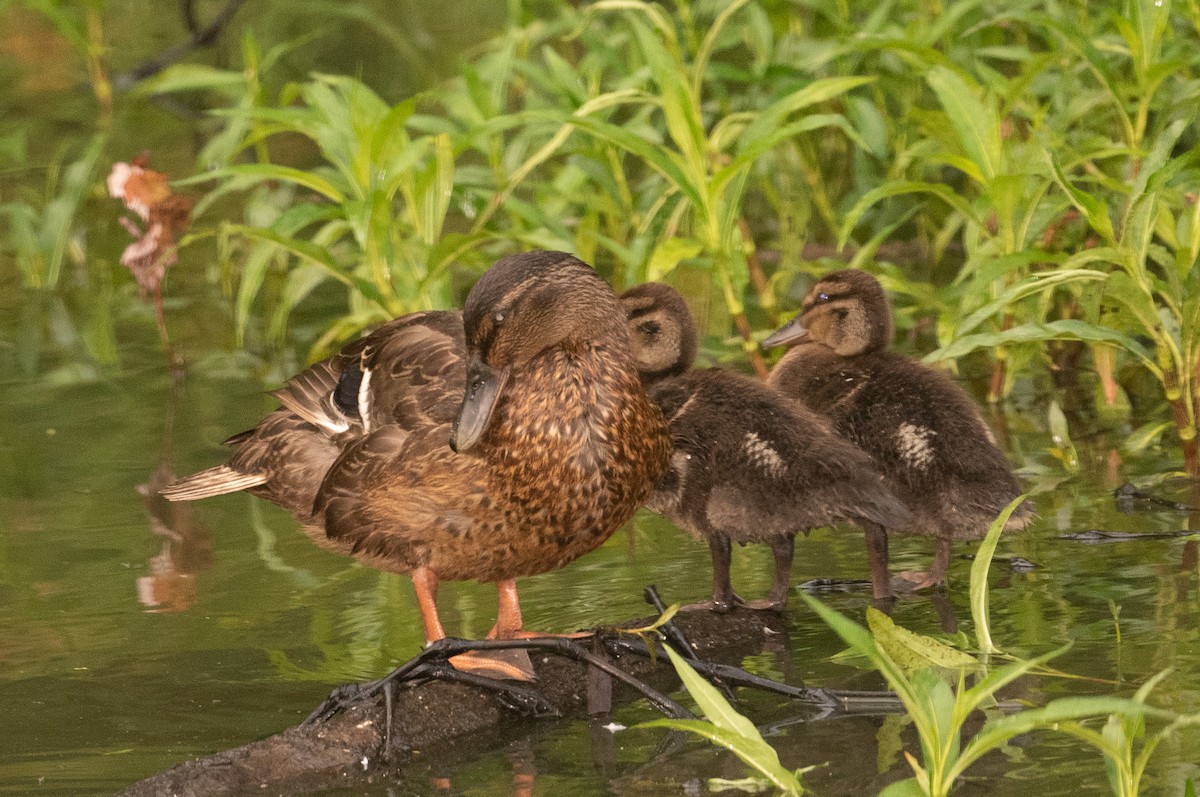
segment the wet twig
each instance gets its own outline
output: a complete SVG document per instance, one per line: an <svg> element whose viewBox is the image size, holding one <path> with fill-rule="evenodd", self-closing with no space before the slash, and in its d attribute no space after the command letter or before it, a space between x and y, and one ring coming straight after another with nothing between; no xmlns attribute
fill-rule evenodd
<svg viewBox="0 0 1200 797"><path fill-rule="evenodd" d="M1138 488L1129 481L1114 490L1114 495L1119 507L1124 510L1131 509L1135 501L1180 512L1192 512L1198 508L1187 504L1166 499L1146 492Z"/></svg>
<svg viewBox="0 0 1200 797"><path fill-rule="evenodd" d="M192 3L184 1L183 12L185 23L191 33L190 39L181 42L144 61L133 69L117 77L113 82L118 88L127 89L177 63L195 50L212 44L217 38L246 0L229 0L207 25L201 27L196 20Z"/></svg>

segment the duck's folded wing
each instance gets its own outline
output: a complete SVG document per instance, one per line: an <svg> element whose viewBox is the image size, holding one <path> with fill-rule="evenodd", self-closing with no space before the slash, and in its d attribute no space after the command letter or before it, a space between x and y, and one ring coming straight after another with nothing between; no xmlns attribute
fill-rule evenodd
<svg viewBox="0 0 1200 797"><path fill-rule="evenodd" d="M315 502L316 513L323 516L327 537L339 544L349 545L352 553L370 559L375 566L406 572L426 563L431 538L447 535L458 538L470 532L474 494L483 494L479 460L453 453L448 446L448 429L442 425L425 426L412 433L397 425L386 426L349 445L330 469ZM481 490L470 490L471 483L479 483Z"/></svg>

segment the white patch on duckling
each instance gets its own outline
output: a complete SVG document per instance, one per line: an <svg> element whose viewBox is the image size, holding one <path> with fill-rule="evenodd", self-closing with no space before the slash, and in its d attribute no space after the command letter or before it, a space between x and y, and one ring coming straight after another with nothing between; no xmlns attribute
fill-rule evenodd
<svg viewBox="0 0 1200 797"><path fill-rule="evenodd" d="M936 435L936 431L929 428L912 424L906 422L901 424L895 435L899 453L901 457L909 466L922 470L926 469L934 460L935 455L931 442L932 437Z"/></svg>
<svg viewBox="0 0 1200 797"><path fill-rule="evenodd" d="M752 464L760 467L772 476L780 476L786 469L786 464L781 456L771 447L769 443L761 438L754 432L748 432L743 443L743 450Z"/></svg>

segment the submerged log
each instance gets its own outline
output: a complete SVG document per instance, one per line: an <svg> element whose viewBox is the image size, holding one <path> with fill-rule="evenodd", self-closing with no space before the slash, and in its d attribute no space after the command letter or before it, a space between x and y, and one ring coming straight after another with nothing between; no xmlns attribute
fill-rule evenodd
<svg viewBox="0 0 1200 797"><path fill-rule="evenodd" d="M463 684L434 681L404 686L394 693L391 744L384 754L386 718L382 695L360 698L326 720L289 728L268 738L186 762L134 784L121 793L124 797L147 797L166 794L187 797L245 794L297 794L343 784L369 770L388 771L449 742L459 745L469 736L477 750L482 738L495 738L495 732L512 724L535 722L507 706L495 692ZM766 639L784 633L784 618L776 613L738 610L727 613L687 612L676 616L674 622L687 637L701 659L732 664L763 649ZM610 683L607 676L598 676L596 668L556 653L530 651L538 677L536 687L561 716L578 718L609 709L603 702ZM651 684L673 689L678 683L669 664L661 659L654 663L636 655L622 655L612 660L624 671ZM634 690L618 683L612 685L612 701L627 701L640 696ZM632 628L649 625L656 617L627 623Z"/></svg>

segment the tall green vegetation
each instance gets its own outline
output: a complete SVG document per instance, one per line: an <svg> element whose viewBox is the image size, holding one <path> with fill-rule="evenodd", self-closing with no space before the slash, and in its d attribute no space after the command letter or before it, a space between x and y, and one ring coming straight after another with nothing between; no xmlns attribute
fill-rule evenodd
<svg viewBox="0 0 1200 797"><path fill-rule="evenodd" d="M291 47L303 50L312 39L259 49L248 36L240 69L220 70L195 64L173 66L121 102L181 91L215 99L223 126L201 154L196 182L214 198L245 191L247 214L235 220L226 201L201 203L193 244L217 235L242 329L255 308L270 308L275 337L282 337L290 313L311 296L342 290L346 309L315 347L321 351L388 315L424 306L452 304L474 273L500 252L531 246L567 248L599 266L619 286L649 279L673 280L708 308L708 333L737 340L760 370L754 339L796 297L795 279L845 263L877 270L901 301L899 323L935 361L987 363L992 401L1006 398L1019 378L1066 380L1082 366L1104 385L1103 402L1116 403L1123 388L1175 428L1189 473L1200 474L1197 428L1200 219L1195 111L1200 6L1171 0L1131 0L1081 4L1028 0L998 9L979 0L939 5L907 0L879 3L761 0L663 5L630 0L603 0L592 5L510 3L507 28L463 62L458 75L415 97L383 97L364 79L322 74L272 90L265 79ZM29 1L101 68L104 4L89 3L81 16L59 4ZM7 210L26 240L39 225L27 211ZM93 75L98 98L108 80L103 69Z"/></svg>

